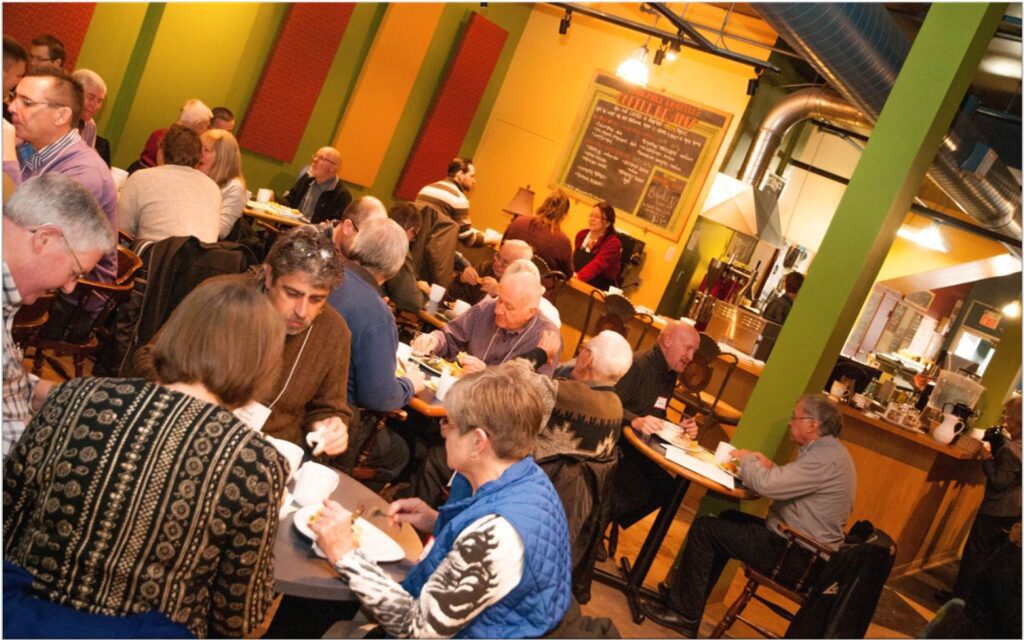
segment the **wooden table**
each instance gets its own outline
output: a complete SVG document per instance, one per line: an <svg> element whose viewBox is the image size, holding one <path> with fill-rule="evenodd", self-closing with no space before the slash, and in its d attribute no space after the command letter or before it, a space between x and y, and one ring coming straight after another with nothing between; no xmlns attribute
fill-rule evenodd
<svg viewBox="0 0 1024 640"><path fill-rule="evenodd" d="M328 561L315 555L310 541L294 527L294 512L280 521L275 546L275 590L285 595L322 600L351 601L357 599ZM418 536L411 526L406 525L399 530L389 527L384 518L376 517L371 522L400 544L406 554L405 559L397 563L386 563L381 565L390 577L400 582L417 561L423 548ZM330 497L352 512L360 506L366 506L367 512L375 506L385 511L388 505L382 498L350 476L339 472L340 483Z"/></svg>
<svg viewBox="0 0 1024 640"><path fill-rule="evenodd" d="M434 313L430 313L424 309L422 309L417 312L417 316L420 321L431 326L436 329L443 329L449 321L442 316L441 317L440 312Z"/></svg>
<svg viewBox="0 0 1024 640"><path fill-rule="evenodd" d="M287 216L282 216L260 209L254 209L246 206L242 213L246 216L276 225L293 227L311 223L306 219Z"/></svg>
<svg viewBox="0 0 1024 640"><path fill-rule="evenodd" d="M645 456L675 477L676 488L665 500L659 509L658 514L632 566L627 558L621 558L618 576L599 569L595 571L595 579L619 589L626 595L633 620L636 624L642 624L644 617L639 600L641 596L660 601L660 595L643 588L643 584L691 483L695 483L719 494L738 499L757 499L759 495L740 485L732 489L669 460L665 456L665 449L656 438L649 439L636 431L628 425L622 429L626 440Z"/></svg>

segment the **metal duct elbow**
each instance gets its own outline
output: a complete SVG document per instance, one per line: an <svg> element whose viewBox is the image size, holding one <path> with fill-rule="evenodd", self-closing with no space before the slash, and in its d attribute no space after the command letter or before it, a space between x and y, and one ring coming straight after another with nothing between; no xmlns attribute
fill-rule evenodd
<svg viewBox="0 0 1024 640"><path fill-rule="evenodd" d="M880 113L910 49L910 42L882 4L860 3L787 3L754 4L762 16L792 48L803 56L841 94L874 121ZM983 176L961 169L963 149L972 148L981 137L966 118L959 118L936 155L928 175L960 208L977 219L982 226L1019 240L1022 236L1021 223L1021 189L1004 162L997 158Z"/></svg>
<svg viewBox="0 0 1024 640"><path fill-rule="evenodd" d="M833 91L821 88L811 88L794 92L772 107L763 120L749 149L739 174L739 180L758 188L778 147L787 131L801 121L813 118L825 120L840 126L864 129L871 127L871 123L859 110Z"/></svg>

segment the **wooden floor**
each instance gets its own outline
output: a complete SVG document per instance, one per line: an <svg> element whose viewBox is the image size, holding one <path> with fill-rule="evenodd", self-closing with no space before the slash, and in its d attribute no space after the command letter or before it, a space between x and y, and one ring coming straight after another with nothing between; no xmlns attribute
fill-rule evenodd
<svg viewBox="0 0 1024 640"><path fill-rule="evenodd" d="M957 562L892 580L885 586L867 638L915 638L933 616L940 603L934 600L933 593L938 589L950 589L956 576ZM623 638L663 638L678 637L675 632L647 620L641 625L633 624L624 594L615 589L595 581L592 586L592 600L581 608L586 615L611 618ZM705 492L703 488L693 487L687 496L657 556L645 583L646 587L656 590L657 584L663 580L684 540L688 527ZM653 514L632 527L621 531L617 556L635 558L654 519ZM745 614L757 623L782 635L785 630L785 622L755 601L749 605ZM701 637L708 637L728 605L713 602L707 607L700 631ZM740 621L726 634L732 638L757 637L756 633ZM723 602L731 602L743 588L742 574L738 573ZM59 382L63 380L45 365L41 377ZM613 572L613 564L609 560L600 566ZM91 363L86 362L85 375L91 374ZM31 361L25 360L26 367L31 368ZM72 370L68 358L67 369Z"/></svg>

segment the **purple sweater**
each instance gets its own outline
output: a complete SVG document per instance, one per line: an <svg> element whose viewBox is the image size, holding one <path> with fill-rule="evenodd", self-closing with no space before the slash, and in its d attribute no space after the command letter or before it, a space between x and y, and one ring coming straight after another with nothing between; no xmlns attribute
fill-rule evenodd
<svg viewBox="0 0 1024 640"><path fill-rule="evenodd" d="M116 212L117 206L117 190L110 169L96 151L79 138L44 166L35 172L29 173L23 171L23 181L35 176L53 172L66 175L78 181L92 194L106 214L114 231L118 228ZM115 245L111 252L104 256L92 271L92 276L97 280L103 282L111 282L115 279L117 271L117 254Z"/></svg>

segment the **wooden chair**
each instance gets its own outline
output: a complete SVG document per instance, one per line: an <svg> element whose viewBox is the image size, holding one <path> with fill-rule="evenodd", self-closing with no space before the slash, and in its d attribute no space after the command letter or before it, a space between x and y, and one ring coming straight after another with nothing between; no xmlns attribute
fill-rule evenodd
<svg viewBox="0 0 1024 640"><path fill-rule="evenodd" d="M672 400L683 403L681 413L688 410L694 414L704 416L705 429L714 424L737 425L743 413L722 400L722 396L731 376L738 364L738 359L734 354L721 352L714 340L704 333L700 334L701 344L687 368L681 374ZM713 374L711 363L716 359L724 362L726 366L721 382L713 392L707 390Z"/></svg>
<svg viewBox="0 0 1024 640"><path fill-rule="evenodd" d="M60 337L35 337L29 345L33 350L33 374L40 375L44 359L61 376L66 379L72 378L56 358L61 355L72 355L75 377L81 377L84 373L83 367L85 359L93 357L100 345L100 333L109 315L134 287L134 275L142 265L141 259L131 251L119 245L117 250L118 264L117 277L113 283L103 283L80 277L73 294L73 301ZM88 331L83 339L72 340L69 334L73 327L84 327ZM98 309L86 307L86 301L98 298L102 300Z"/></svg>
<svg viewBox="0 0 1024 640"><path fill-rule="evenodd" d="M762 573L744 564L744 572L747 579L747 583L740 595L730 606L721 620L711 634L711 638L721 638L737 619L741 620L759 633L766 637L776 638L781 637L745 618L741 614L751 599L757 599L771 610L790 622L795 614L756 593L758 588L764 586L783 596L798 605L802 604L809 593L813 580L817 573L831 557L832 551L804 533L781 523L780 528L787 541L785 549L767 573ZM811 552L811 559L794 583L784 584L778 580L787 557L799 549Z"/></svg>
<svg viewBox="0 0 1024 640"><path fill-rule="evenodd" d="M374 426L360 447L358 454L351 473L352 477L363 482L376 479L377 469L366 465L372 453L377 437L386 428L386 423L389 418L404 422L408 417L406 412L400 408L389 412L365 412L374 417Z"/></svg>
<svg viewBox="0 0 1024 640"><path fill-rule="evenodd" d="M38 332L46 323L49 317L49 310L55 298L55 294L46 294L39 297L33 304L21 306L14 317L11 333L14 340L24 351L30 344Z"/></svg>
<svg viewBox="0 0 1024 640"><path fill-rule="evenodd" d="M544 296L554 305L568 278L563 272L556 270L551 270L541 276L541 283L545 288L545 292Z"/></svg>

